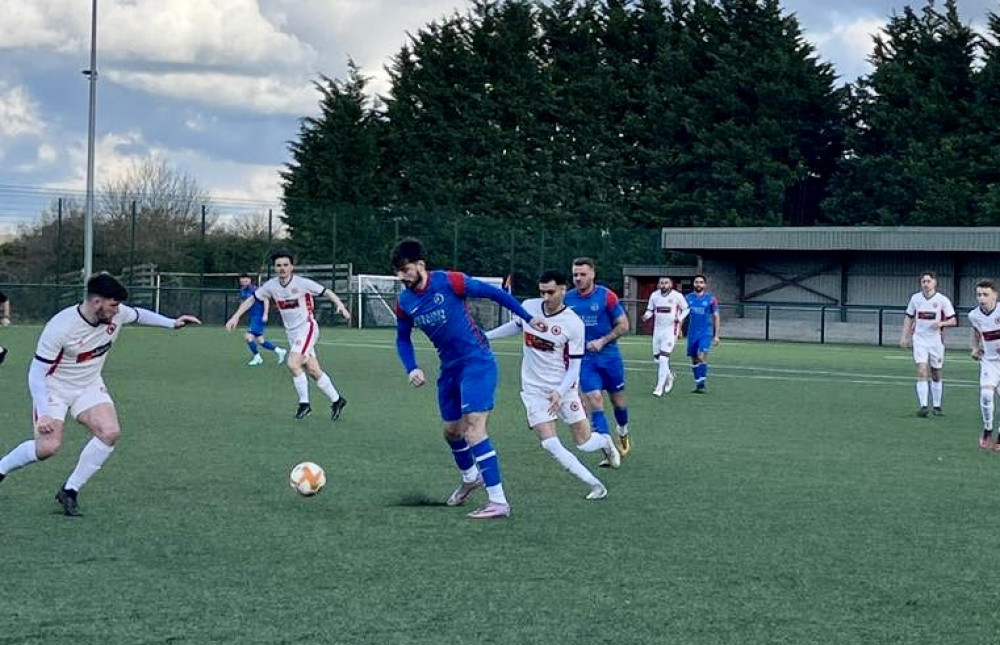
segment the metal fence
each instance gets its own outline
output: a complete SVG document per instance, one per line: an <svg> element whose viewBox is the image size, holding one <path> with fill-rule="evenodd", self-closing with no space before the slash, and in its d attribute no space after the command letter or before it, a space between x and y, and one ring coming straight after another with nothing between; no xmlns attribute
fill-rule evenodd
<svg viewBox="0 0 1000 645"><path fill-rule="evenodd" d="M829 306L746 303L721 307L722 337L726 339L894 346L898 344L904 320L904 309L897 306ZM197 315L207 324L223 324L241 302L235 289L208 289L165 287L155 288L137 287L130 290L129 303L173 316L185 313ZM83 285L0 284L0 289L10 297L14 324L42 324L58 310L81 300ZM352 311L352 326L357 327L362 320L366 328L391 325L391 320L366 314L369 309L385 307L385 299L376 293L338 293ZM505 314L499 306L489 300L475 300L470 307L474 317L483 328L493 328L504 320ZM964 308L959 311L959 326L945 331L946 344L951 347L967 347L969 340L967 314ZM326 301L318 301L316 315L321 325L344 327L346 323ZM633 300L622 302L634 320L640 319L646 303ZM634 323L632 333L640 335L651 333L651 323Z"/></svg>

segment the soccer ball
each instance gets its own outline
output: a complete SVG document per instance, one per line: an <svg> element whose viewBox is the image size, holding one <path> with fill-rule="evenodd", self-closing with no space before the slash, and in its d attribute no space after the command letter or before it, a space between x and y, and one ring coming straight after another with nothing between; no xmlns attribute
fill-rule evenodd
<svg viewBox="0 0 1000 645"><path fill-rule="evenodd" d="M323 468L312 462L302 462L295 466L290 473L290 486L300 494L304 496L313 496L322 490L326 483L326 476Z"/></svg>

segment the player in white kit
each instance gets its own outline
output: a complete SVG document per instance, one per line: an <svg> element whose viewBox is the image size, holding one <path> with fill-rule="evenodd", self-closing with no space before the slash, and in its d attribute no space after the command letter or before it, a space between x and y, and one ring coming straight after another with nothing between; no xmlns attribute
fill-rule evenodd
<svg viewBox="0 0 1000 645"><path fill-rule="evenodd" d="M260 286L251 297L244 300L226 324L226 329L232 331L237 326L242 315L248 311L256 299L262 301L270 299L280 315L289 343L286 365L293 376L293 383L298 396L298 404L294 419L303 419L311 414L307 375L313 378L317 385L331 400L331 419L338 420L347 401L336 388L328 374L323 371L315 352L315 346L319 337L319 327L313 315L316 298L325 298L334 304L336 311L349 321L350 313L338 296L331 290L310 279L294 275L293 255L286 252L277 252L270 256L277 275Z"/></svg>
<svg viewBox="0 0 1000 645"><path fill-rule="evenodd" d="M118 280L107 274L98 274L88 280L84 302L64 309L51 318L41 333L27 377L33 404L34 438L23 442L0 459L0 481L12 472L31 463L49 458L58 451L62 443L65 417L68 413L91 432L93 437L84 447L75 468L56 496L66 516L81 516L77 499L77 492L102 466L112 453L121 433L114 405L102 377L103 365L124 324L136 324L177 329L188 324L201 324L197 318L187 315L172 319L142 308L126 306L127 290Z"/></svg>
<svg viewBox="0 0 1000 645"><path fill-rule="evenodd" d="M921 290L911 297L906 311L900 345L906 349L912 340L913 355L917 370L916 391L919 405L918 416L927 417L930 411L928 404L929 394L934 415L942 415L943 384L941 376L945 353L943 338L943 329L958 324L952 303L947 297L937 291L937 279L933 272L928 271L920 274Z"/></svg>
<svg viewBox="0 0 1000 645"><path fill-rule="evenodd" d="M681 324L688 314L689 310L685 297L673 289L672 279L668 277L661 277L658 282L658 290L651 294L643 318L644 322L654 317L654 330L652 342L653 356L658 365L658 378L652 395L659 397L673 389L674 376L670 369L669 358L680 332Z"/></svg>
<svg viewBox="0 0 1000 645"><path fill-rule="evenodd" d="M992 280L982 280L976 286L976 295L979 306L968 313L968 319L972 329L971 348L972 358L980 362L980 405L983 422L983 428L979 443L980 447L987 451L992 444L993 451L1000 451L1000 435L994 443L992 439L994 419L995 398L1000 381L1000 312L997 308L998 284Z"/></svg>
<svg viewBox="0 0 1000 645"><path fill-rule="evenodd" d="M550 269L539 277L540 298L526 300L522 305L534 318L545 320L546 332L539 331L518 318L487 332L487 339L494 339L523 333L524 342L521 375L521 398L526 410L528 424L535 432L545 450L572 474L591 487L586 499L601 499L607 496L606 486L563 445L557 435L555 421L559 419L570 426L577 448L584 452L602 451L613 469L620 466L621 456L609 434L592 433L588 417L580 399L577 387L581 361L585 350L585 329L583 321L563 302L567 289L567 276L561 272Z"/></svg>

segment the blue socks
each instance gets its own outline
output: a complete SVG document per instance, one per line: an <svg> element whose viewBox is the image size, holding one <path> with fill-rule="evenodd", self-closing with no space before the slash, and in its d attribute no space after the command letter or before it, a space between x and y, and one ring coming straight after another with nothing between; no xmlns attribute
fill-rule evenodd
<svg viewBox="0 0 1000 645"><path fill-rule="evenodd" d="M627 407L617 408L619 407L614 407L613 411L616 422L619 427L623 427L627 426L629 418L628 411Z"/></svg>
<svg viewBox="0 0 1000 645"><path fill-rule="evenodd" d="M256 343L253 341L247 341L247 344L248 348L252 355L257 355L258 351Z"/></svg>
<svg viewBox="0 0 1000 645"><path fill-rule="evenodd" d="M276 347L271 341L267 340L265 340L262 344L261 346L266 349L269 350L274 351Z"/></svg>
<svg viewBox="0 0 1000 645"><path fill-rule="evenodd" d="M468 470L475 465L475 459L469 446L464 438L457 440L449 440L447 441L452 451L454 460L458 468L463 472Z"/></svg>
<svg viewBox="0 0 1000 645"><path fill-rule="evenodd" d="M698 363L692 367L693 374L697 388L704 388L706 383L708 371L708 363Z"/></svg>
<svg viewBox="0 0 1000 645"><path fill-rule="evenodd" d="M502 478L498 456L492 445L489 437L471 447L471 451L477 465L486 487L496 486L502 484Z"/></svg>
<svg viewBox="0 0 1000 645"><path fill-rule="evenodd" d="M605 416L603 410L591 410L591 424L594 431L600 434L609 434L609 427Z"/></svg>

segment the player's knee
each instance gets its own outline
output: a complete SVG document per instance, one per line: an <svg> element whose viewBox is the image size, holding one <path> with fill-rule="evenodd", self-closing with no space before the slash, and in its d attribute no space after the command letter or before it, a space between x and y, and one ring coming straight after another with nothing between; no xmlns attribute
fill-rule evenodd
<svg viewBox="0 0 1000 645"><path fill-rule="evenodd" d="M36 439L35 446L36 456L39 461L43 461L51 457L57 453L61 446L61 437L46 436Z"/></svg>

